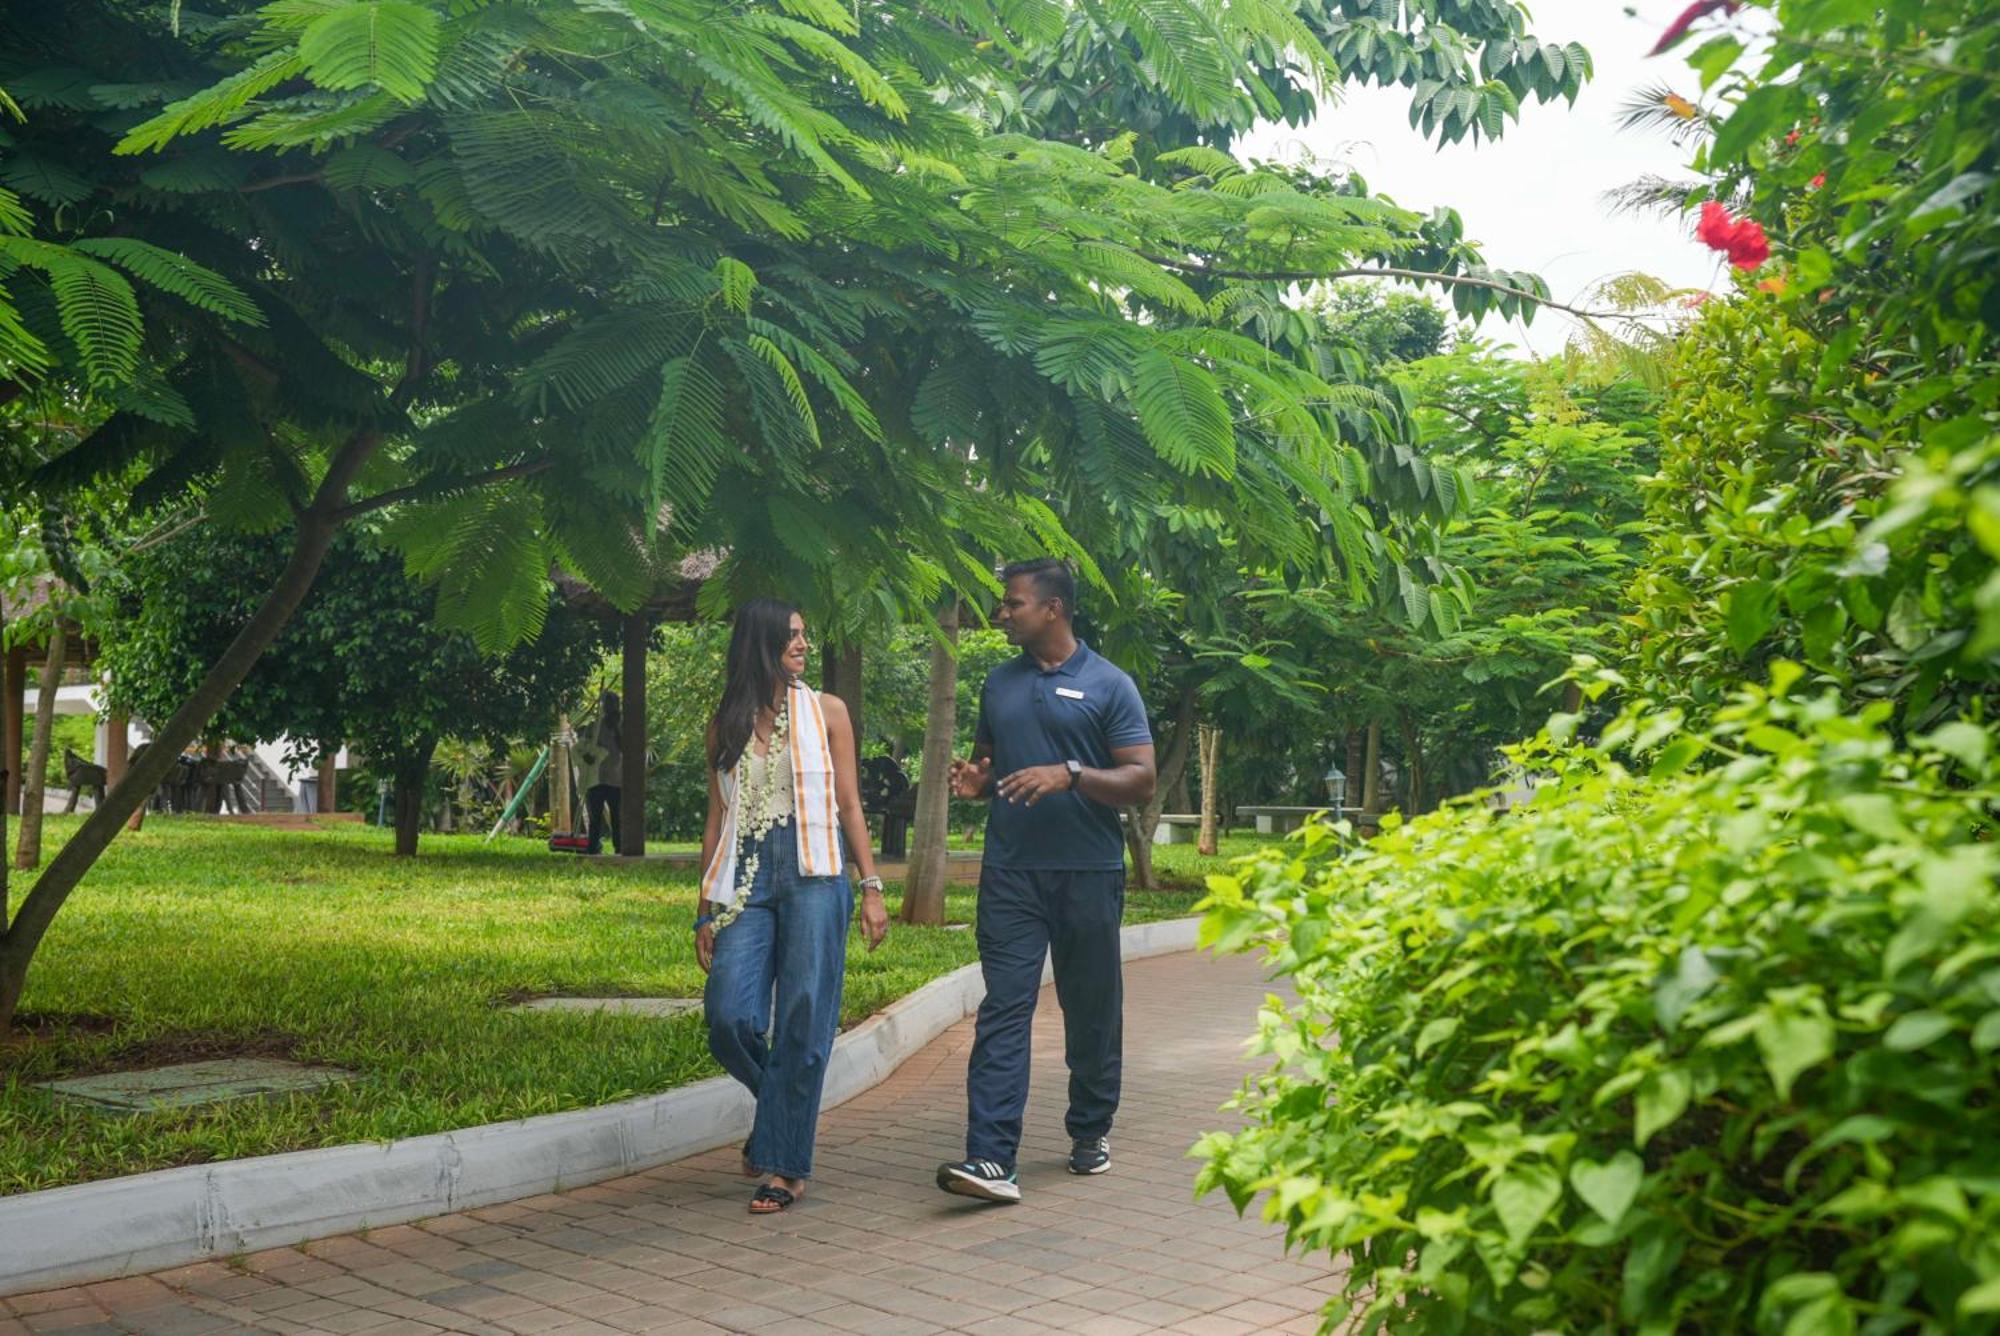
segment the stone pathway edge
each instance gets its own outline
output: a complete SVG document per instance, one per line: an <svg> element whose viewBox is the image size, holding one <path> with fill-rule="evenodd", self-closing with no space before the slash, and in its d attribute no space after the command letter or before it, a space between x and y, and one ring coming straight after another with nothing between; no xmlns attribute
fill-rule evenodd
<svg viewBox="0 0 2000 1336"><path fill-rule="evenodd" d="M745 1135L751 1112L750 1098L732 1079L720 1077L619 1103L383 1143L357 1144L177 1168L0 1198L0 1297L107 1280L372 1228L378 1228L601 1182L729 1144ZM934 980L839 1037L830 1061L823 1107L831 1108L870 1088L976 1008L984 993L976 963ZM1121 956L1129 960L1195 949L1199 919L1185 918L1124 927Z"/></svg>

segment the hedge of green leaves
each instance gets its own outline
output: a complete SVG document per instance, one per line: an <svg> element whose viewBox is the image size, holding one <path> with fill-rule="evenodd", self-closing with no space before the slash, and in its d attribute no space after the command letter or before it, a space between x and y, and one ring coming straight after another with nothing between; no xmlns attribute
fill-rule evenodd
<svg viewBox="0 0 2000 1336"><path fill-rule="evenodd" d="M1744 692L1698 737L1670 713L1627 712L1605 740L1652 767L1635 773L1606 750L1550 748L1530 762L1557 775L1530 806L1504 815L1459 808L1393 828L1362 848L1309 824L1294 847L1212 882L1205 933L1222 950L1260 949L1297 984L1298 1003L1266 1009L1259 1044L1277 1063L1240 1096L1248 1130L1205 1138L1202 1188L1223 1187L1242 1210L1255 1196L1301 1247L1349 1253L1351 1307L1373 1324L1421 1331L1968 1332L2000 1329L2000 852L1993 841L2000 771L1990 730L1956 721L1899 752L1883 729L1887 703L1855 715L1831 697L1793 698L1800 670L1780 662L1770 689Z"/></svg>

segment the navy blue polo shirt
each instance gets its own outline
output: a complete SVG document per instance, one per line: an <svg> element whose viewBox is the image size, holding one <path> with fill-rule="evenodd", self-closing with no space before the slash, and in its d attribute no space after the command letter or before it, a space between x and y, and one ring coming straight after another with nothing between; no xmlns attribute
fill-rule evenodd
<svg viewBox="0 0 2000 1336"><path fill-rule="evenodd" d="M1113 749L1153 743L1145 711L1133 679L1079 641L1072 656L1055 670L1044 670L1028 652L991 670L983 687L974 750L991 749L994 781L1018 769L1075 760L1090 768L1110 768ZM1087 871L1123 869L1124 851L1117 810L1071 790L1045 796L1032 805L1010 803L995 794L991 803L983 856L984 865L1004 869Z"/></svg>

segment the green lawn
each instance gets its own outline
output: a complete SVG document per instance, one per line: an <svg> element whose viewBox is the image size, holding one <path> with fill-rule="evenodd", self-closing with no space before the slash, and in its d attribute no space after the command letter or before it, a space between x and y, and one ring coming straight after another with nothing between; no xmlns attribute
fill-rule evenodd
<svg viewBox="0 0 2000 1336"><path fill-rule="evenodd" d="M698 996L702 982L687 928L695 895L690 874L548 854L530 842L426 835L419 859L392 860L385 831L353 825L299 832L156 817L115 844L57 920L32 972L22 1010L44 1021L31 1040L0 1046L0 1195L179 1164L431 1132L597 1104L714 1075L697 1015L662 1021L628 1017L509 1013L503 1005L524 996L554 993ZM348 1066L362 1079L323 1093L182 1113L109 1118L58 1101L26 1085L50 1077L246 1052ZM970 932L897 927L873 956L851 939L845 1013L852 1024L927 981L976 958ZM1159 849L1161 871L1178 889L1128 897L1128 922L1186 915L1198 898L1203 861L1186 845ZM971 888L948 899L953 922L972 918ZM74 828L75 818L52 817L48 852ZM1225 856L1255 848L1255 837L1232 837Z"/></svg>

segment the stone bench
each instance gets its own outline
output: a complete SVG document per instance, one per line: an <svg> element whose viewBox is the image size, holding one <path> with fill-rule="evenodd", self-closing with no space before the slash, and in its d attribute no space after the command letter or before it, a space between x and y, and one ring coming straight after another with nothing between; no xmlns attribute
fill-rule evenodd
<svg viewBox="0 0 2000 1336"><path fill-rule="evenodd" d="M1158 819L1152 835L1152 843L1156 845L1184 844L1194 842L1198 834L1201 818L1199 814L1162 814Z"/></svg>
<svg viewBox="0 0 2000 1336"><path fill-rule="evenodd" d="M1333 817L1359 817L1361 808L1345 807L1336 810L1320 806L1241 805L1235 808L1236 819L1240 822L1247 818L1254 820L1256 833L1266 835L1287 833L1298 828L1310 817L1323 813Z"/></svg>

